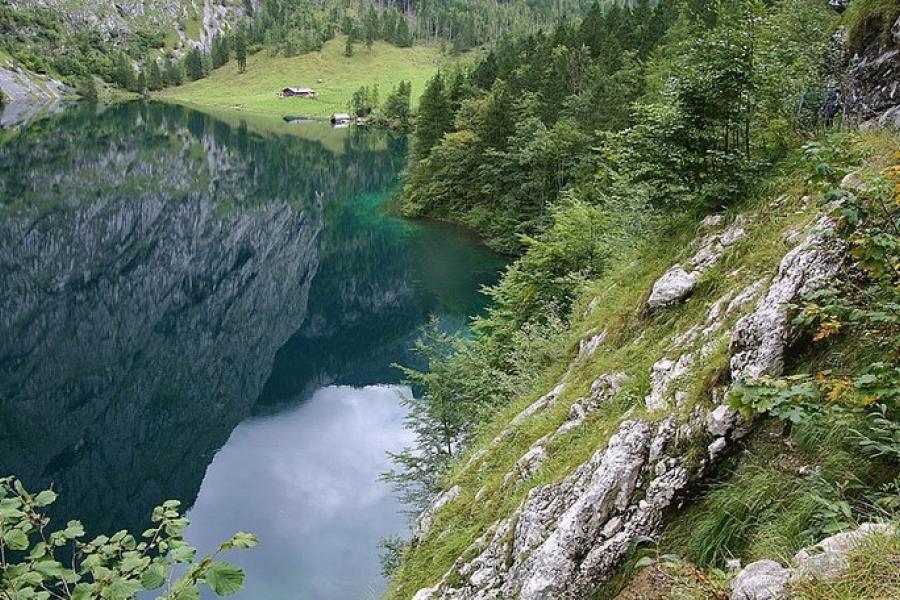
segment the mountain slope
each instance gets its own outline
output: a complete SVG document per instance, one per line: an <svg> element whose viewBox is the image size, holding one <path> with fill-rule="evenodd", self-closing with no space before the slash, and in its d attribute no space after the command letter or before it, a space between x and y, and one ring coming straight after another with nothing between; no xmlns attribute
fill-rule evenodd
<svg viewBox="0 0 900 600"><path fill-rule="evenodd" d="M389 598L587 598L615 575L617 566L632 555L636 541L659 534L668 518L679 519L676 510L751 429L725 399L745 377L776 376L802 370L793 345L802 335L785 306L828 284L846 259L842 243L831 239L835 221L825 217L819 195L807 186L804 170L796 170L773 184L771 193L743 207L739 215L714 216L699 223L686 222L655 239L584 293L566 338L569 350L551 367L534 392L517 398L496 417L445 481L445 490L417 522L411 546ZM876 173L898 159L891 155L900 142L894 134L873 134L854 142L871 153L858 177ZM672 285L678 271L697 274L689 289Z"/></svg>

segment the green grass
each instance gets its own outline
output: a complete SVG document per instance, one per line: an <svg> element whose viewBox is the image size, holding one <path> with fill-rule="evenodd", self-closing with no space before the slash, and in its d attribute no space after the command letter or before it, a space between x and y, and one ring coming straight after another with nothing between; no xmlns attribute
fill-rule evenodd
<svg viewBox="0 0 900 600"><path fill-rule="evenodd" d="M851 567L845 575L834 581L819 580L795 583L791 588L791 597L797 600L849 600L872 599L884 600L900 598L900 535L879 535L870 536L848 556Z"/></svg>
<svg viewBox="0 0 900 600"><path fill-rule="evenodd" d="M649 387L650 366L664 355L675 359L683 350L672 349L672 338L703 321L711 305L728 292L739 292L760 278L773 276L783 255L792 247L785 234L814 222L821 210L815 200L817 192L807 187L808 172L797 154L784 161L755 195L734 210L746 216L748 235L726 251L718 263L705 273L693 295L683 304L649 314L642 308L655 280L673 263L687 259L696 249L688 243L697 236L699 215L670 216L668 226L614 266L606 276L588 285L574 312L576 318L562 341L558 361L545 370L531 391L513 399L493 417L472 449L489 448L482 460L467 466L465 457L448 476L446 486L460 484L461 494L438 513L430 535L408 553L388 592L387 598L409 598L420 588L434 585L491 525L513 513L532 487L561 480L604 445L628 409L635 407L634 417L647 415L642 399ZM728 555L762 556L769 552L787 554L799 547L817 488L777 469L778 449L760 451L680 520L681 532L671 530L672 545L713 564ZM587 422L554 444L541 470L519 487L503 486L503 477L534 441L554 431L563 422L572 403L585 394L598 375L624 371L630 377L616 399L589 417ZM727 331L740 314L734 314L721 330L722 342L711 355L692 370L682 417L695 406L709 403L709 389L728 364ZM519 425L502 443L491 446L489 441L506 428L513 417L564 378L568 384L555 405ZM600 330L607 330L607 339L588 362L569 368L579 341ZM885 155L897 138L888 134L868 133L861 139L868 155ZM703 453L702 445L684 449L687 457ZM770 521L762 522L754 511L766 509ZM839 471L843 462L832 456L833 470ZM786 488L799 492L785 497Z"/></svg>
<svg viewBox="0 0 900 600"><path fill-rule="evenodd" d="M200 40L202 34L203 24L203 20L202 15L196 14L187 19L184 26L185 34L189 39L196 40Z"/></svg>
<svg viewBox="0 0 900 600"><path fill-rule="evenodd" d="M335 112L346 112L351 95L361 86L378 84L381 100L402 80L412 83L412 97L415 102L421 94L428 79L442 66L454 60L441 54L438 48L430 46L399 48L383 42L376 42L370 51L358 43L352 57L344 56L345 37L340 36L324 44L323 50L294 57L273 57L263 51L248 57L246 73L240 74L235 60L214 71L207 78L155 94L160 99L183 104L282 116L326 117ZM278 97L279 91L288 86L311 87L317 90L319 96L314 99Z"/></svg>
<svg viewBox="0 0 900 600"><path fill-rule="evenodd" d="M900 4L895 0L854 0L848 8L843 20L848 33L848 44L852 52L864 52L868 47L885 44L890 40L891 28L900 14Z"/></svg>

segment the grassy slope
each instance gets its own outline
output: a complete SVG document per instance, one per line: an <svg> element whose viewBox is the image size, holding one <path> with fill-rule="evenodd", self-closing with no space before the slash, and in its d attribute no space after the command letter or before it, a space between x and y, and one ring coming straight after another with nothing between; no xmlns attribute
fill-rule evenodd
<svg viewBox="0 0 900 600"><path fill-rule="evenodd" d="M804 201L806 176L798 161L788 162L758 198L747 201L737 209L749 219L748 236L727 250L721 261L705 273L694 294L686 303L650 315L641 309L654 282L676 259L685 260L695 251L687 244L697 235L697 221L675 223L600 280L590 285L579 305L596 307L573 322L561 357L531 393L514 399L487 425L480 442L471 449L488 448L483 459L468 467L462 462L449 476L446 487L459 483L462 493L439 512L429 536L407 555L388 592L388 598L407 599L419 589L434 584L445 573L466 550L491 524L510 515L526 496L529 489L541 484L559 481L604 445L627 409L634 405L640 414L645 413L642 400L649 387L650 366L661 357L677 358L680 352L673 348L672 339L703 319L711 305L727 291L739 291L762 277L771 277L791 244L785 241L785 234L814 220L820 212L815 201ZM534 441L555 430L563 422L573 401L584 395L598 375L624 371L630 378L616 399L589 417L585 424L569 433L551 449L551 457L535 475L518 488L503 486L503 477ZM577 349L579 341L602 329L608 331L608 338L587 363L576 366L565 376L568 386L554 406L519 425L513 434L493 448L488 443L519 412L560 381ZM695 384L683 409L688 412L695 403L708 403L708 388L728 363L728 328L722 330L719 347L704 364L695 366L691 376ZM885 134L866 134L875 154L888 155L898 140ZM483 488L479 501L473 497ZM740 315L730 317L730 325Z"/></svg>
<svg viewBox="0 0 900 600"><path fill-rule="evenodd" d="M344 56L345 37L340 36L326 43L321 51L288 58L270 56L265 50L247 58L247 73L240 74L234 60L211 74L208 78L163 91L155 96L161 99L186 104L242 110L263 114L325 117L334 112L345 112L351 96L360 86L378 84L382 100L400 80L411 81L414 102L420 96L428 79L443 65L453 59L441 55L437 48L429 46L416 46L412 48L399 48L383 42L376 42L370 51L361 44L355 44L353 57ZM320 95L316 99L280 98L277 93L287 86L314 87Z"/></svg>

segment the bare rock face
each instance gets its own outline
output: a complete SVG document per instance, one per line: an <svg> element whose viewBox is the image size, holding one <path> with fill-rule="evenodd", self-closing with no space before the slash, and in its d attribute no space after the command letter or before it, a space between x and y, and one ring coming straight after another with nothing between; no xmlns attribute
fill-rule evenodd
<svg viewBox="0 0 900 600"><path fill-rule="evenodd" d="M562 481L533 488L515 513L491 526L465 553L471 560L459 560L435 586L419 590L414 600L452 599L477 600L508 598L535 600L587 597L599 585L610 578L636 538L657 534L667 511L683 498L689 486L702 478L714 461L740 433L740 418L723 404L711 411L698 405L687 418L667 414L657 419L625 417L606 445ZM733 380L781 371L791 332L784 303L796 300L803 293L811 291L836 272L842 256L840 245L827 238L831 221L823 220L812 235L784 257L774 280L749 315L739 321L731 338ZM771 565L762 565L745 575L741 600L777 597L754 595L764 574L770 583L787 578ZM684 380L669 376L673 371L685 372L691 359L657 362L653 375L666 380L666 393L679 397ZM762 291L758 281L736 297L726 296L710 312L714 321ZM518 462L515 468L530 468L545 450L550 436L540 439ZM514 420L519 423L558 399L560 386L533 404ZM702 458L689 459L684 449L701 445L709 450ZM703 251L713 245L704 243L694 267L718 260ZM595 385L613 398L615 386L606 381ZM681 355L703 359L711 340L694 354ZM569 415L577 420L580 409L577 401ZM721 245L722 234L716 234L715 244ZM714 325L706 335L718 331Z"/></svg>
<svg viewBox="0 0 900 600"><path fill-rule="evenodd" d="M734 382L743 378L756 379L764 375L776 375L782 372L786 352L792 335L788 311L785 304L819 287L831 279L839 269L844 248L842 242L828 237L836 224L829 218L823 218L815 226L816 232L792 250L783 258L776 277L771 284L765 296L759 300L754 311L737 322L734 331L731 346L731 372Z"/></svg>
<svg viewBox="0 0 900 600"><path fill-rule="evenodd" d="M900 127L900 115L897 110L900 106L900 18L891 29L891 36L885 43L858 50L852 58L845 90L845 116L849 121L866 126Z"/></svg>
<svg viewBox="0 0 900 600"><path fill-rule="evenodd" d="M28 121L38 115L46 115L57 111L61 106L60 100L72 90L62 83L47 76L33 73L8 63L4 66L0 64L0 91L6 99L0 110L0 126L8 128Z"/></svg>
<svg viewBox="0 0 900 600"><path fill-rule="evenodd" d="M121 37L127 37L142 29L178 31L181 47L175 52L179 56L188 44L209 50L215 36L229 29L246 12L243 2L223 2L219 0L94 0L90 2L74 3L67 0L7 0L13 10L40 10L58 14L67 28L73 32L90 30L97 33L106 41ZM200 40L187 40L184 23L192 19L201 19ZM251 0L254 10L259 10L259 0Z"/></svg>
<svg viewBox="0 0 900 600"><path fill-rule="evenodd" d="M672 305L688 297L698 282L702 273L718 261L726 248L741 239L745 234L740 216L731 226L720 232L707 234L699 242L700 248L689 261L689 266L685 267L679 264L673 266L660 277L654 285L647 303L651 310ZM722 215L712 215L705 218L700 225L705 229L711 229L719 226L723 220Z"/></svg>
<svg viewBox="0 0 900 600"><path fill-rule="evenodd" d="M460 487L456 485L434 497L428 506L417 518L413 527L412 540L415 541L421 540L428 532L433 524L436 513L443 507L457 497L460 491Z"/></svg>
<svg viewBox="0 0 900 600"><path fill-rule="evenodd" d="M791 571L773 560L761 560L748 565L733 580L731 586L730 600L772 600L783 598L785 588L790 579Z"/></svg>

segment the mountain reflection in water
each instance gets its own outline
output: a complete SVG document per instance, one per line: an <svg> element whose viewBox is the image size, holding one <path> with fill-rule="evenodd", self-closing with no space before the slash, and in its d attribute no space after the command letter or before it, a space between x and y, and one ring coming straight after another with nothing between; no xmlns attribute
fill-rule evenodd
<svg viewBox="0 0 900 600"><path fill-rule="evenodd" d="M376 475L387 467L384 451L407 443L393 362L408 362L416 330L433 313L455 328L484 306L478 287L494 281L502 261L453 230L386 217L381 208L406 160L406 140L383 132L335 131L317 124L292 125L304 135L286 135L246 121L232 124L186 108L133 103L102 110L83 105L0 136L0 471L18 475L34 490L52 484L61 495L53 519L81 518L91 532L145 529L151 507L170 497L192 507L189 539L206 548L240 528L257 532L263 545L234 559L249 569L244 598L356 598L374 594L384 586L377 569L377 539L403 529L396 502Z"/></svg>

